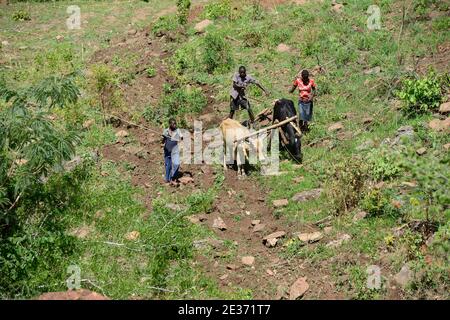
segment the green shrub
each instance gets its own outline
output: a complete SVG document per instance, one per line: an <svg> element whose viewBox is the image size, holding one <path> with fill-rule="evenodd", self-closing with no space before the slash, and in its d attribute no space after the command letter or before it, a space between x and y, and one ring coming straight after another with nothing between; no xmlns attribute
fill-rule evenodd
<svg viewBox="0 0 450 320"><path fill-rule="evenodd" d="M231 47L228 42L224 39L223 35L218 33L208 33L204 38L203 45L204 49L203 56L203 61L205 65L207 72L212 73L216 71L223 72L228 71L232 67L233 61L232 51Z"/></svg>
<svg viewBox="0 0 450 320"><path fill-rule="evenodd" d="M400 158L400 155L393 152L387 149L381 148L383 149L376 149L370 152L367 157L367 161L369 166L369 172L371 177L378 181L381 180L388 180L392 179L400 174L402 170Z"/></svg>
<svg viewBox="0 0 450 320"><path fill-rule="evenodd" d="M185 71L193 69L197 67L199 62L197 56L197 43L192 42L188 42L176 50L172 58L172 62L171 67L176 74L183 74Z"/></svg>
<svg viewBox="0 0 450 320"><path fill-rule="evenodd" d="M216 0L216 1L206 4L204 8L203 15L205 18L214 20L220 18L228 18L232 17L232 11L231 0Z"/></svg>
<svg viewBox="0 0 450 320"><path fill-rule="evenodd" d="M338 161L333 167L329 176L326 190L331 206L331 210L336 214L342 214L357 206L360 200L364 196L366 181L368 176L367 171L368 171L366 163L361 159L356 157L345 160L347 161Z"/></svg>
<svg viewBox="0 0 450 320"><path fill-rule="evenodd" d="M189 0L177 0L177 14L178 22L182 25L186 24L188 20L189 12L189 10L191 6L191 1Z"/></svg>
<svg viewBox="0 0 450 320"><path fill-rule="evenodd" d="M446 16L442 16L435 19L432 24L433 28L434 29L438 31L446 31L450 29L450 17Z"/></svg>
<svg viewBox="0 0 450 320"><path fill-rule="evenodd" d="M28 11L20 10L13 14L12 19L15 21L27 21L31 20L31 17L29 12Z"/></svg>
<svg viewBox="0 0 450 320"><path fill-rule="evenodd" d="M400 90L395 93L403 101L403 111L409 115L414 115L432 111L438 108L442 99L441 82L435 73L431 72L429 75L420 79L405 79Z"/></svg>
<svg viewBox="0 0 450 320"><path fill-rule="evenodd" d="M193 114L201 112L207 103L206 97L205 97L200 88L179 88L175 89L169 88L160 101L158 106L155 108L148 106L144 111L142 115L148 121L159 124L166 124L169 118L174 117L179 121L180 125L185 126L186 122L185 115L189 114Z"/></svg>
<svg viewBox="0 0 450 320"><path fill-rule="evenodd" d="M390 195L386 192L381 191L376 189L374 189L367 194L362 201L362 208L371 216L385 216L387 215L392 217L396 217L400 214L400 210L392 205Z"/></svg>
<svg viewBox="0 0 450 320"><path fill-rule="evenodd" d="M173 15L165 15L167 16L163 16L159 17L157 21L153 24L152 29L152 33L157 36L162 36L172 31L175 31L179 26L179 24L177 16Z"/></svg>
<svg viewBox="0 0 450 320"><path fill-rule="evenodd" d="M246 31L242 34L244 45L247 47L257 47L261 46L263 38L263 35L261 31L259 30L248 30L250 31Z"/></svg>

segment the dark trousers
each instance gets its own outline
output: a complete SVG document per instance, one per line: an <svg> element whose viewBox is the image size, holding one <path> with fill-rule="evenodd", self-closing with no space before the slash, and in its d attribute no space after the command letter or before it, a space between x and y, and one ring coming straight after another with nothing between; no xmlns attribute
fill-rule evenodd
<svg viewBox="0 0 450 320"><path fill-rule="evenodd" d="M238 96L235 100L233 97L230 97L230 113L229 118L233 118L235 111L241 109L246 109L249 115L250 121L254 123L255 118L249 102L245 97Z"/></svg>

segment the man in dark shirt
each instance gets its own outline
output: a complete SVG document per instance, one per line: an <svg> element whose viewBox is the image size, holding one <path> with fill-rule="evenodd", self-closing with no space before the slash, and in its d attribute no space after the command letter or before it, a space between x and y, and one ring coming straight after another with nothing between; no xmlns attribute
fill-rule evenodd
<svg viewBox="0 0 450 320"><path fill-rule="evenodd" d="M267 95L269 94L267 90L260 85L257 80L252 77L246 73L246 69L243 65L239 67L239 72L234 74L233 79L233 85L230 94L230 113L229 118L233 118L235 111L240 108L248 110L250 120L253 124L254 120L254 115L251 109L250 104L245 95L245 90L249 84L254 84L258 86Z"/></svg>

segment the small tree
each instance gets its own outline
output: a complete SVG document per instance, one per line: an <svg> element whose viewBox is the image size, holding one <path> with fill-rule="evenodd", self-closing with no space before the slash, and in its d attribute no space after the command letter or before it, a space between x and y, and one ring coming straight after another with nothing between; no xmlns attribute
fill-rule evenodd
<svg viewBox="0 0 450 320"><path fill-rule="evenodd" d="M8 89L4 80L0 80L0 98L7 102L0 110L0 225L8 225L13 217L14 210L20 205L20 201L44 182L46 177L55 169L62 166L63 161L71 159L75 152L75 145L79 138L74 132L69 132L54 123L49 116L49 110L57 106L62 107L77 101L79 92L74 82L74 74L62 77L51 77L34 86L18 91Z"/></svg>

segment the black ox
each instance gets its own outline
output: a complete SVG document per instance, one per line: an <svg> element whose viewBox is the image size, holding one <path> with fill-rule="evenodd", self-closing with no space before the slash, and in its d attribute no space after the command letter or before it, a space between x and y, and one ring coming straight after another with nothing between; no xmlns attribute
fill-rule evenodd
<svg viewBox="0 0 450 320"><path fill-rule="evenodd" d="M288 141L288 145L287 147L292 156L298 161L301 162L302 160L301 145L301 138L297 131L296 131L291 123L287 123L281 127ZM277 120L280 122L287 119L297 115L294 103L292 100L282 98L276 101L274 105L273 112L273 117L272 122ZM279 140L282 141L281 135Z"/></svg>

